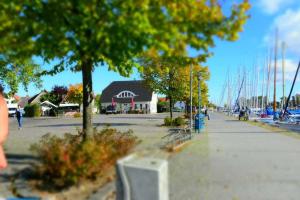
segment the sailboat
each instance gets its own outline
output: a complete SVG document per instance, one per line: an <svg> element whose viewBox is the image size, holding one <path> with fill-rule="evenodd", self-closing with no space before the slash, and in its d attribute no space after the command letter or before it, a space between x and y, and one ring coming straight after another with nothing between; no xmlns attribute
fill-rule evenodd
<svg viewBox="0 0 300 200"><path fill-rule="evenodd" d="M273 119L274 121L279 119L279 114L277 112L277 108L276 91L277 75L277 55L278 39L278 29L276 29L275 38L274 60L274 86L273 107Z"/></svg>

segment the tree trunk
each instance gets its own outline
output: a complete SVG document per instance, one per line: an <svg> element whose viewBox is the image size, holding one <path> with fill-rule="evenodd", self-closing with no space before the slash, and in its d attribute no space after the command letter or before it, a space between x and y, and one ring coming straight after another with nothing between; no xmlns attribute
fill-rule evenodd
<svg viewBox="0 0 300 200"><path fill-rule="evenodd" d="M87 136L92 134L93 129L92 124L92 104L93 98L92 79L92 62L90 61L84 61L82 65L82 69L83 87L83 134L83 139L85 140Z"/></svg>
<svg viewBox="0 0 300 200"><path fill-rule="evenodd" d="M173 105L172 107L173 101L172 97L169 97L169 101L170 113L170 118L173 119L173 110L172 112Z"/></svg>

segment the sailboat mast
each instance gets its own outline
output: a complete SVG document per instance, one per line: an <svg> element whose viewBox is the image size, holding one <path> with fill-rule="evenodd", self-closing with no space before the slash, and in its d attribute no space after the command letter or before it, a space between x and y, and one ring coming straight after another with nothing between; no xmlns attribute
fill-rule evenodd
<svg viewBox="0 0 300 200"><path fill-rule="evenodd" d="M275 47L274 51L275 49L274 54L275 52L274 59L274 89L273 104L273 111L276 112L276 80L277 82L276 78L277 80L276 74L277 76L277 53L278 37L278 29L276 29L275 38Z"/></svg>
<svg viewBox="0 0 300 200"><path fill-rule="evenodd" d="M259 71L260 71L260 67L258 65L257 68L257 73L256 71L257 76L256 85L257 85L256 90L256 107L254 108L259 108L259 100L258 96L259 92L258 88L260 76Z"/></svg>
<svg viewBox="0 0 300 200"><path fill-rule="evenodd" d="M230 89L229 78L229 74L228 72L227 83L228 87L227 100L227 108L229 111L230 105Z"/></svg>
<svg viewBox="0 0 300 200"><path fill-rule="evenodd" d="M267 59L268 59L268 68L267 81L266 96L266 106L270 105L269 104L269 100L270 92L269 87L270 89L270 82L271 74L270 76L271 70L271 64L272 50L271 49L269 53L270 53Z"/></svg>
<svg viewBox="0 0 300 200"><path fill-rule="evenodd" d="M282 42L282 90L283 94L282 101L282 109L284 109L285 99L285 42Z"/></svg>
<svg viewBox="0 0 300 200"><path fill-rule="evenodd" d="M261 98L262 96L261 101L261 110L265 109L264 108L264 91L265 77L266 62L266 60L264 60L263 63L262 74L263 72L262 77L262 89L261 93L262 91L262 95Z"/></svg>

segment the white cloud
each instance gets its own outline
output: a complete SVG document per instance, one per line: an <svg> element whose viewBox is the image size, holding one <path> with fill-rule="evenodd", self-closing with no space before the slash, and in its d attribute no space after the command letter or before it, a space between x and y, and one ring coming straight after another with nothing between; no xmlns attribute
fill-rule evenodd
<svg viewBox="0 0 300 200"><path fill-rule="evenodd" d="M293 81L297 68L298 64L297 62L291 59L285 59L285 69L284 67L285 75L285 81ZM282 82L282 59L278 59L280 60L277 60L277 82ZM271 79L273 79L274 73L274 60L271 65L272 66L271 73Z"/></svg>
<svg viewBox="0 0 300 200"><path fill-rule="evenodd" d="M279 11L280 9L285 8L290 5L291 5L297 1L295 0L258 0L258 4L257 4L261 9L264 12L268 14L273 14Z"/></svg>
<svg viewBox="0 0 300 200"><path fill-rule="evenodd" d="M264 39L266 43L270 46L274 46L275 31L274 31L277 27L279 31L279 42L280 44L283 40L286 44L286 48L288 52L294 53L299 56L300 50L300 9L296 10L290 10L290 9L286 11L286 12L279 16L275 18L270 30L271 30L269 34L266 35Z"/></svg>

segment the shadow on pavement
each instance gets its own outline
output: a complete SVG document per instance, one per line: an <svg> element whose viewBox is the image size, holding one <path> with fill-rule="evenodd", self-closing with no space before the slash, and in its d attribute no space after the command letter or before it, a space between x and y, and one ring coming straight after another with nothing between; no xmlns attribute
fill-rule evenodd
<svg viewBox="0 0 300 200"><path fill-rule="evenodd" d="M110 117L108 118L115 119L137 119L146 120L144 119L149 120L160 120L165 118L163 117L137 117L131 116L133 117L126 116L124 117Z"/></svg>
<svg viewBox="0 0 300 200"><path fill-rule="evenodd" d="M8 160L8 165L28 165L32 164L38 160L38 158L34 156L26 154L14 154L8 153L7 155L6 153L7 162Z"/></svg>
<svg viewBox="0 0 300 200"><path fill-rule="evenodd" d="M5 183L5 182L9 183L10 182L16 177L25 172L27 173L29 166L31 166L37 162L38 158L34 156L26 154L15 154L7 153L6 156L8 163L8 167L2 171L0 171L0 180L1 184Z"/></svg>
<svg viewBox="0 0 300 200"><path fill-rule="evenodd" d="M247 121L241 120L240 121L237 119L234 119L230 120L223 120L226 122L245 122Z"/></svg>
<svg viewBox="0 0 300 200"><path fill-rule="evenodd" d="M247 133L251 134L252 133L256 133L254 134L259 133L263 134L266 133L270 133L267 131L242 131L242 130L238 132L230 131L211 131L208 133L238 133L242 134ZM286 131L284 131L272 131L275 133L282 133Z"/></svg>
<svg viewBox="0 0 300 200"><path fill-rule="evenodd" d="M70 126L81 127L82 125L82 123L77 123L69 124L65 123L67 124L55 124L43 125L39 125L35 127L42 127L40 128L45 127L72 127ZM137 124L123 123L93 123L93 126L132 126Z"/></svg>

